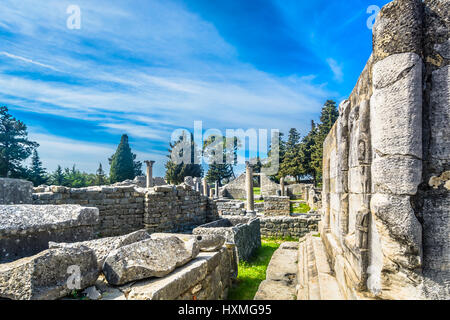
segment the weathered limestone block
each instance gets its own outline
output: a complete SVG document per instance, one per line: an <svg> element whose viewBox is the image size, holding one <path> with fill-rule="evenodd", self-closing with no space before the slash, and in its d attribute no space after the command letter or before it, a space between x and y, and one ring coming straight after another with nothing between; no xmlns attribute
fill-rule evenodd
<svg viewBox="0 0 450 320"><path fill-rule="evenodd" d="M3 204L7 205L16 204L32 204L32 197L33 185L31 182L24 180L4 178L0 178L0 205Z"/></svg>
<svg viewBox="0 0 450 320"><path fill-rule="evenodd" d="M200 253L198 257L184 266L179 268L169 275L163 278L159 278L144 280L131 285L127 295L128 300L173 300L177 299L188 300L210 300L225 299L229 288L231 284L232 274L230 274L232 258L225 247L216 252L208 252Z"/></svg>
<svg viewBox="0 0 450 320"><path fill-rule="evenodd" d="M373 162L371 169L372 169L372 180L374 192L402 195L413 195L417 193L417 189L422 179L421 172L422 174L422 161L415 158L398 156L387 156L385 157L376 157Z"/></svg>
<svg viewBox="0 0 450 320"><path fill-rule="evenodd" d="M76 205L63 205L59 206L51 205L46 206L34 205L0 205L0 263L12 261L27 256L33 255L48 248L48 242L53 241L64 242L81 241L93 239L95 235L94 230L98 222L98 208L86 208Z"/></svg>
<svg viewBox="0 0 450 320"><path fill-rule="evenodd" d="M393 55L375 64L373 71L373 83L374 91L370 103L372 145L375 152L381 156L388 155L407 155L422 159L422 62L419 56L413 53L402 53Z"/></svg>
<svg viewBox="0 0 450 320"><path fill-rule="evenodd" d="M141 230L122 236L105 238L81 242L71 243L63 243L49 242L49 249L64 248L74 248L87 247L93 250L97 259L98 267L101 272L104 263L108 255L114 250L130 244L145 240L150 238L150 235L144 230Z"/></svg>
<svg viewBox="0 0 450 320"><path fill-rule="evenodd" d="M433 158L450 160L450 128L449 124L450 120L450 65L439 69L432 73L432 85L433 89L431 92L431 106L430 141L429 152Z"/></svg>
<svg viewBox="0 0 450 320"><path fill-rule="evenodd" d="M373 53L375 62L394 54L409 52L420 54L422 49L421 45L422 31L422 5L420 0L399 0L391 2L384 6L378 15L373 30Z"/></svg>
<svg viewBox="0 0 450 320"><path fill-rule="evenodd" d="M99 274L96 258L94 252L88 248L82 246L78 248L62 248L46 250L34 256L14 261L10 263L0 264L0 297L17 300L51 300L60 298L66 296L74 289L81 289L92 286L98 278ZM79 283L77 283L76 273L79 269L80 274Z"/></svg>
<svg viewBox="0 0 450 320"><path fill-rule="evenodd" d="M220 235L224 237L228 243L231 243L236 245L237 252L240 260L248 260L257 249L261 247L261 233L260 218L255 218L241 217L233 216L200 226L193 230L193 235Z"/></svg>
<svg viewBox="0 0 450 320"><path fill-rule="evenodd" d="M390 233L386 235L388 239L392 239L392 243L383 244L382 248L385 258L388 259L405 268L413 270L421 266L422 252L422 227L415 215L411 205L409 196L401 196L381 194L373 194L371 201L371 206L372 212L379 221L383 223L385 230Z"/></svg>
<svg viewBox="0 0 450 320"><path fill-rule="evenodd" d="M164 239L151 239L145 240L128 245L112 251L106 259L102 269L108 282L113 285L119 285L133 281L153 277L162 277L172 272L175 268L183 265L195 258L199 254L199 249L195 240L185 242L176 237L172 237Z"/></svg>
<svg viewBox="0 0 450 320"><path fill-rule="evenodd" d="M186 242L195 239L200 251L205 252L212 252L217 251L222 248L224 244L226 239L222 235L214 234L193 235L183 234L161 233L153 233L151 236L152 239L163 239L171 237L177 237L182 240Z"/></svg>

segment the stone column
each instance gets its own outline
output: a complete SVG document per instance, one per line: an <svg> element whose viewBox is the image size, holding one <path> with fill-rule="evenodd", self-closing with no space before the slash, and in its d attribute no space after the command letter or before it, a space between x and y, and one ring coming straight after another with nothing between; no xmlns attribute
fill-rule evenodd
<svg viewBox="0 0 450 320"><path fill-rule="evenodd" d="M195 178L194 179L194 187L196 192L201 192L200 188L201 180L201 179L197 177Z"/></svg>
<svg viewBox="0 0 450 320"><path fill-rule="evenodd" d="M219 198L219 184L217 180L215 183L215 198Z"/></svg>
<svg viewBox="0 0 450 320"><path fill-rule="evenodd" d="M146 179L147 177L146 183L146 187L149 188L153 187L153 181L152 172L153 164L156 162L154 161L145 161L145 162L147 166L147 172Z"/></svg>
<svg viewBox="0 0 450 320"><path fill-rule="evenodd" d="M246 165L246 186L247 202L247 206L246 211L247 215L255 215L254 206L254 200L253 179L253 169L250 163L247 160Z"/></svg>
<svg viewBox="0 0 450 320"><path fill-rule="evenodd" d="M208 187L206 179L205 178L202 180L203 184L203 195L207 197L208 197Z"/></svg>
<svg viewBox="0 0 450 320"><path fill-rule="evenodd" d="M280 180L280 186L281 192L281 196L285 196L286 195L285 192L285 180L283 176Z"/></svg>

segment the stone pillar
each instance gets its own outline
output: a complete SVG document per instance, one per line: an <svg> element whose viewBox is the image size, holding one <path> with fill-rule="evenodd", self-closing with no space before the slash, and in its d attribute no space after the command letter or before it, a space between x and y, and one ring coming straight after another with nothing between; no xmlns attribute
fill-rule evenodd
<svg viewBox="0 0 450 320"><path fill-rule="evenodd" d="M215 198L219 198L219 183L217 180L215 183Z"/></svg>
<svg viewBox="0 0 450 320"><path fill-rule="evenodd" d="M208 187L206 179L205 178L202 180L203 184L203 195L207 197L208 197Z"/></svg>
<svg viewBox="0 0 450 320"><path fill-rule="evenodd" d="M254 200L253 179L253 169L250 163L247 160L246 165L246 186L247 202L247 206L246 211L247 215L255 215L254 206Z"/></svg>
<svg viewBox="0 0 450 320"><path fill-rule="evenodd" d="M201 192L201 186L200 188L201 182L201 178L195 177L194 180L194 187L196 192Z"/></svg>
<svg viewBox="0 0 450 320"><path fill-rule="evenodd" d="M280 184L281 196L285 196L286 195L285 192L285 180L283 176L280 180Z"/></svg>
<svg viewBox="0 0 450 320"><path fill-rule="evenodd" d="M146 183L146 187L149 188L153 187L153 181L152 172L153 164L156 162L154 161L145 161L145 162L147 166L147 172L146 179L147 177Z"/></svg>

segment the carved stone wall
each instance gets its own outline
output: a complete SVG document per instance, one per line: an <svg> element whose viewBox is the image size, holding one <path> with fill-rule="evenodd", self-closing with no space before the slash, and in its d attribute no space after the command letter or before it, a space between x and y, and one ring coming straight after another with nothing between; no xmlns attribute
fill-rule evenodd
<svg viewBox="0 0 450 320"><path fill-rule="evenodd" d="M373 30L373 52L350 97L339 105L339 118L324 143L322 208L323 220L321 226L324 242L341 288L348 298L360 298L374 296L385 299L449 298L449 246L449 190L445 186L450 164L450 114L449 91L450 81L449 66L449 1L396 0L386 5L380 12ZM430 180L440 181L437 187L430 185Z"/></svg>

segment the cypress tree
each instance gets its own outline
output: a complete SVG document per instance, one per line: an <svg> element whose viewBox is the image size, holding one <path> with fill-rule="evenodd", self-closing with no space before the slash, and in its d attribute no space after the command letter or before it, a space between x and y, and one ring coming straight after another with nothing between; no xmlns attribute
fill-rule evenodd
<svg viewBox="0 0 450 320"><path fill-rule="evenodd" d="M120 143L115 154L111 158L110 179L111 183L121 182L125 180L130 179L131 180L135 178L135 171L134 158L129 145L128 137L125 133L124 135L122 135Z"/></svg>
<svg viewBox="0 0 450 320"><path fill-rule="evenodd" d="M46 174L45 168L43 168L42 163L40 160L38 153L35 149L33 153L31 161L32 161L31 166L29 170L28 179L32 182L33 182L34 186L38 186L44 184L48 181Z"/></svg>
<svg viewBox="0 0 450 320"><path fill-rule="evenodd" d="M106 176L102 167L102 165L100 162L99 167L96 173L96 175L95 184L99 186L107 184L106 183Z"/></svg>

